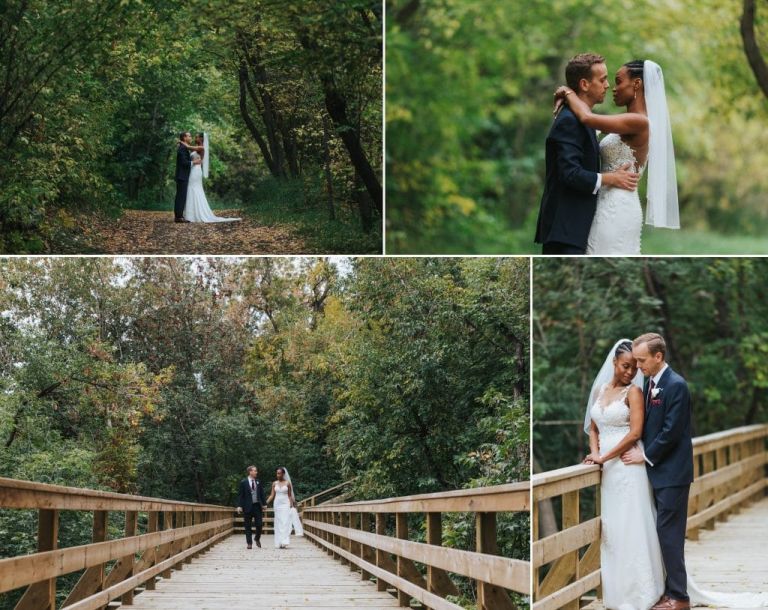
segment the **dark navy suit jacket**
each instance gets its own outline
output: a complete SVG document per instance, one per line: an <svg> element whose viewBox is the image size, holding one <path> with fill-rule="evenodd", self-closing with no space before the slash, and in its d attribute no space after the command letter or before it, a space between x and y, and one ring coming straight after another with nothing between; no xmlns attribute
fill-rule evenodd
<svg viewBox="0 0 768 610"><path fill-rule="evenodd" d="M569 108L565 107L554 120L546 141L546 167L545 186L540 205L535 243L558 242L585 249L596 208L597 196L594 192L600 165L599 147L595 131L581 123Z"/></svg>
<svg viewBox="0 0 768 610"><path fill-rule="evenodd" d="M176 169L175 180L188 181L191 168L191 153L187 147L179 144L177 150Z"/></svg>
<svg viewBox="0 0 768 610"><path fill-rule="evenodd" d="M689 485L693 480L692 423L691 397L687 384L681 376L668 367L660 378L656 398L650 396L648 380L644 387L645 417L642 437L646 457L654 466L647 465L648 475L653 489Z"/></svg>
<svg viewBox="0 0 768 610"><path fill-rule="evenodd" d="M258 495L259 503L254 505L251 491L248 476L240 482L239 489L238 505L242 508L244 513L250 513L255 507L257 513L261 513L262 507L266 505L266 501L262 484L257 478L256 483L256 490Z"/></svg>

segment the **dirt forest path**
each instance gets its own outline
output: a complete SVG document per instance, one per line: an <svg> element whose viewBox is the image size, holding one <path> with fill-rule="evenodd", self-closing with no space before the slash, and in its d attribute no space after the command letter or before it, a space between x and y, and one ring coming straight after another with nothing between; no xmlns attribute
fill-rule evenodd
<svg viewBox="0 0 768 610"><path fill-rule="evenodd" d="M95 246L105 254L275 254L312 254L305 241L290 225L261 226L253 218L244 217L240 222L214 223L175 223L171 212L160 211L126 210L118 220L99 223ZM224 217L239 217L239 210L216 210L216 215Z"/></svg>

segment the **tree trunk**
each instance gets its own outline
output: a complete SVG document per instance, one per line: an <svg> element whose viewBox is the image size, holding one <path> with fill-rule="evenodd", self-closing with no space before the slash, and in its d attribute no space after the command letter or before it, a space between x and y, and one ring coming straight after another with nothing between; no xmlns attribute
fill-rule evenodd
<svg viewBox="0 0 768 610"><path fill-rule="evenodd" d="M740 22L740 30L745 53L750 66L761 89L764 95L768 98L768 65L763 57L758 45L756 38L755 28L756 10L756 0L744 0L742 16Z"/></svg>
<svg viewBox="0 0 768 610"><path fill-rule="evenodd" d="M241 115L249 131L259 147L266 163L271 173L275 177L280 177L280 173L272 157L269 147L253 121L248 111L246 94L247 72L247 67L243 64L241 64L239 75L240 94L239 95L239 103Z"/></svg>
<svg viewBox="0 0 768 610"><path fill-rule="evenodd" d="M323 120L323 144L324 164L326 183L328 208L330 220L335 220L336 216L335 213L333 184L331 168L331 160L329 142L329 130L328 119L324 115Z"/></svg>

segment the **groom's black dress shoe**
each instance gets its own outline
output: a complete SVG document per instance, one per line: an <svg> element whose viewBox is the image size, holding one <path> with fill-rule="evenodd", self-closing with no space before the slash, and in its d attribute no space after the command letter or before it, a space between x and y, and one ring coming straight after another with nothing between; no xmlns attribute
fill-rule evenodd
<svg viewBox="0 0 768 610"><path fill-rule="evenodd" d="M260 541L261 540L257 540L255 541L258 548L262 548Z"/></svg>
<svg viewBox="0 0 768 610"><path fill-rule="evenodd" d="M175 218L174 222L179 223L189 223L190 221L186 219L182 218Z"/></svg>

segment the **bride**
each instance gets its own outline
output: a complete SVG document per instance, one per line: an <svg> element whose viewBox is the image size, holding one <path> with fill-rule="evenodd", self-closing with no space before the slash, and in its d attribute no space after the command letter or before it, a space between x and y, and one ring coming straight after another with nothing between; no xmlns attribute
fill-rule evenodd
<svg viewBox="0 0 768 610"><path fill-rule="evenodd" d="M560 87L555 94L557 106L564 100L582 124L609 134L600 143L600 154L603 171L612 171L627 163L638 173L648 172L646 223L656 227L680 229L674 151L662 71L659 65L651 61L635 60L624 65L616 72L613 99L616 106L626 106L627 112L615 115L601 115L595 113L567 87ZM596 210L589 235L586 253L600 255L637 255L641 253L642 211L638 192L605 186L599 189Z"/></svg>
<svg viewBox="0 0 768 610"><path fill-rule="evenodd" d="M219 217L214 214L209 205L203 187L203 177L207 178L209 174L209 143L207 133L201 133L196 136L195 147L180 140L180 143L192 151L191 156L193 163L189 176L185 209L183 217L190 222L214 223L219 222L232 222L242 220L238 218L229 218ZM202 164L194 164L195 159L202 159Z"/></svg>
<svg viewBox="0 0 768 610"><path fill-rule="evenodd" d="M645 408L642 389L643 379L632 353L632 341L622 338L611 349L593 384L588 401L584 427L590 438L590 454L585 458L584 463L602 465L601 495L601 574L604 606L610 610L649 610L665 591L664 567L655 523L656 515L651 486L644 464L625 464L619 457L624 451L636 444L642 448L641 436L645 417ZM768 594L732 593L727 594L701 590L688 574L687 585L691 605L711 605L722 608L751 608L768 606Z"/></svg>
<svg viewBox="0 0 768 610"><path fill-rule="evenodd" d="M293 528L292 514L292 509L296 507L293 490L289 475L286 468L280 466L276 472L277 480L273 482L271 494L267 500L267 504L271 503L274 499L274 540L275 548L283 549L288 547L290 543L290 535Z"/></svg>

